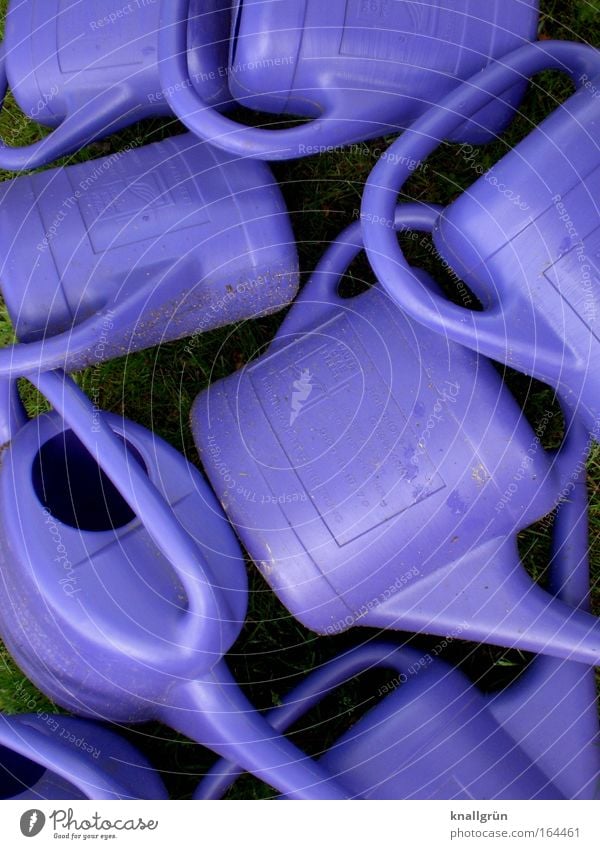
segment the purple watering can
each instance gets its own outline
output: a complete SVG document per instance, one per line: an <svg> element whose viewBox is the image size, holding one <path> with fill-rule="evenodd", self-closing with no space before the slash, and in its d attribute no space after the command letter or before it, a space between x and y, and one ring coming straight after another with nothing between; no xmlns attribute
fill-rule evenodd
<svg viewBox="0 0 600 849"><path fill-rule="evenodd" d="M46 138L26 147L14 148L6 138L0 149L0 169L19 170L38 167L139 120L172 114L161 87L157 63L159 8L156 2L112 0L9 0L0 68L0 98L4 98L8 84L23 112L30 118L54 129ZM225 75L221 70L226 66L231 12L229 0L192 0L189 21L186 26L186 62L191 82L207 103L216 106L229 99Z"/></svg>
<svg viewBox="0 0 600 849"><path fill-rule="evenodd" d="M266 163L236 159L185 134L118 155L21 177L0 185L0 237L2 292L18 337L25 343L0 352L0 377L59 367L73 370L133 351L276 310L292 300L298 285L298 262L294 238L280 189Z"/></svg>
<svg viewBox="0 0 600 849"><path fill-rule="evenodd" d="M311 674L266 716L276 730L282 734L328 694L350 678L374 667L387 667L399 673L383 688L385 699L352 727L320 760L352 797L381 799L434 798L470 799L599 798L600 740L594 670L581 664L540 655L515 683L496 695L485 696L457 670L428 653L372 642L351 650ZM568 500L560 505L555 526L555 552L552 564L552 587L565 602L588 609L589 581L587 554L587 495L585 481L575 481ZM241 771L234 765L220 760L200 783L195 798L220 798Z"/></svg>
<svg viewBox="0 0 600 849"><path fill-rule="evenodd" d="M569 424L569 436L556 457L546 452L495 369L485 359L414 322L398 310L378 287L349 300L336 294L340 277L361 248L360 222L354 222L330 248L290 312L268 354L199 395L192 412L192 429L207 473L222 504L258 568L290 612L306 626L321 634L339 633L356 624L431 633L493 643L593 663L600 662L600 622L554 598L530 580L519 559L515 534L552 510L570 470L586 460L576 439L577 424ZM395 226L427 231L437 219L439 209L408 204L398 209ZM422 272L416 272L428 287L436 284Z"/></svg>
<svg viewBox="0 0 600 849"><path fill-rule="evenodd" d="M600 440L600 341L596 321L600 306L600 147L597 130L600 113L600 52L578 44L547 41L520 49L461 87L420 119L388 152L371 172L363 198L362 216L365 244L373 269L392 300L417 321L514 368L543 380L556 389L564 403L576 411L593 437ZM515 76L528 76L550 66L569 72L578 90L445 211L434 225L434 240L440 254L471 287L484 307L480 313L453 304L426 286L408 267L393 232L380 225L393 213L396 195L409 174L401 159L407 155L423 158L468 114L479 109L495 95L500 94Z"/></svg>
<svg viewBox="0 0 600 849"><path fill-rule="evenodd" d="M0 470L0 557L3 580L0 590L0 628L3 641L25 674L51 699L75 713L125 724L157 718L220 754L235 760L282 792L297 798L345 797L326 772L274 731L246 700L222 658L239 635L247 606L247 581L241 550L216 498L203 478L177 451L138 425L98 411L68 378L56 371L36 377L34 382L56 409L24 426L5 451Z"/></svg>
<svg viewBox="0 0 600 849"><path fill-rule="evenodd" d="M0 799L52 799L57 800L114 799L167 799L167 794L161 779L142 755L130 744L112 731L89 721L61 715L28 714L16 716L0 716Z"/></svg>
<svg viewBox="0 0 600 849"><path fill-rule="evenodd" d="M315 0L237 0L233 4L228 75L230 92L239 103L261 111L316 119L306 125L274 131L243 126L219 114L191 82L187 59L189 0L161 0L161 29L159 39L159 63L164 92L174 112L198 136L235 153L267 159L288 159L321 152L333 147L401 130L461 81L484 68L493 57L499 57L536 37L538 0L497 0L483 4L470 0L436 0L432 2L400 2L396 0L332 0L326 4ZM485 105L481 113L455 130L455 139L482 143L495 137L509 121L524 92L524 84L514 81L502 104Z"/></svg>

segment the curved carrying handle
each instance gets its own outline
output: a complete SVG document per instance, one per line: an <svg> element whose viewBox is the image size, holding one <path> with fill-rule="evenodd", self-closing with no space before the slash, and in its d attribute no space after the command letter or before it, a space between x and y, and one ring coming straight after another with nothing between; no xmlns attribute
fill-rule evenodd
<svg viewBox="0 0 600 849"><path fill-rule="evenodd" d="M420 653L407 647L400 648L394 644L382 642L374 642L351 650L310 673L301 684L285 695L280 705L266 712L265 717L273 729L283 734L297 721L330 693L350 679L373 668L389 668L399 673L402 681L408 678L407 671L412 664L419 661ZM244 771L238 765L221 758L208 772L199 785L194 795L194 799L219 799Z"/></svg>
<svg viewBox="0 0 600 849"><path fill-rule="evenodd" d="M160 0L160 25L158 45L158 53L160 76L165 97L175 114L198 137L234 154L273 161L297 158L307 155L301 148L313 145L321 132L328 146L346 145L362 136L350 133L348 121L337 120L334 111L304 125L281 130L272 130L241 125L222 115L204 102L190 80L187 57L188 53L187 29L191 0Z"/></svg>
<svg viewBox="0 0 600 849"><path fill-rule="evenodd" d="M75 785L91 799L105 800L124 799L131 799L133 794L116 780L107 776L101 768L82 758L77 751L60 745L40 731L30 726L23 726L22 721L27 715L20 715L15 717L0 716L0 744L44 768L59 775L71 784Z"/></svg>
<svg viewBox="0 0 600 849"><path fill-rule="evenodd" d="M136 462L123 463L123 444L102 418L94 415L93 405L72 379L59 372L49 372L29 379L44 395L90 453L140 520L154 543L169 562L181 581L188 598L188 609L175 652L179 654L203 651L214 664L221 658L228 645L224 649L220 625L224 618L233 618L221 592L214 587L210 579L210 571L200 550L179 522L163 497L144 471ZM163 662L166 672L172 672L172 658L166 657ZM152 663L156 666L158 658L155 643L151 645Z"/></svg>
<svg viewBox="0 0 600 849"><path fill-rule="evenodd" d="M338 291L341 279L352 262L363 249L363 243L360 219L345 228L334 241L329 244L310 278L300 291L280 327L270 349L272 351L288 343L291 336L314 329L316 322L325 319L327 311L333 304L347 309L352 300L340 296ZM398 205L391 219L386 222L393 232L411 230L431 233L443 208L442 206L415 202Z"/></svg>
<svg viewBox="0 0 600 849"><path fill-rule="evenodd" d="M132 105L130 93L125 86L118 86L93 96L65 118L60 125L44 138L26 147L10 147L5 141L0 139L0 168L12 171L21 171L37 168L87 145L99 137L110 132L111 125L117 120L128 113ZM0 110L3 106L8 86L6 67L5 46L4 41L0 47Z"/></svg>
<svg viewBox="0 0 600 849"><path fill-rule="evenodd" d="M522 47L492 64L453 91L419 119L395 141L377 163L368 178L363 196L361 216L365 248L371 265L381 284L398 306L426 326L472 348L476 338L477 349L493 358L502 358L498 341L498 323L505 327L505 316L500 305L478 313L450 302L441 295L428 290L416 276L404 257L393 232L379 223L393 217L398 194L411 172L405 164L423 160L468 117L476 113L492 99L505 91L511 79L527 77L546 69L562 70L571 75L577 85L581 84L583 75L600 72L600 52L584 45L557 41L544 41ZM527 361L531 360L531 345L511 338L511 353ZM536 339L535 357L551 361L551 353Z"/></svg>

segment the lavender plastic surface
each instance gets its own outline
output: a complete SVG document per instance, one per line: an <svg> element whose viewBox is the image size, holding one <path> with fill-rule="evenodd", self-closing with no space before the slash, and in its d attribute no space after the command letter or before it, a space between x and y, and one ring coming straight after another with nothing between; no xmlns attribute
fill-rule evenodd
<svg viewBox="0 0 600 849"><path fill-rule="evenodd" d="M492 57L499 57L536 37L538 15L538 0L496 0L484 4L469 0L437 0L433 2L401 2L393 0L331 0L327 4L314 0L234 0L228 72L230 91L239 103L252 109L316 119L307 125L275 131L245 127L217 113L191 83L186 60L186 32L190 0L161 0L160 69L164 91L174 112L197 135L233 152L268 159L287 159L317 153L323 149L402 130L428 107L464 79L485 67ZM456 131L456 138L477 143L492 139L508 123L523 94L525 85L515 79L510 81L505 103L489 105Z"/></svg>
<svg viewBox="0 0 600 849"><path fill-rule="evenodd" d="M159 8L155 1L124 3L120 0L10 0L0 58L0 99L4 99L8 84L21 110L30 118L55 130L45 138L27 147L13 148L5 141L0 150L0 168L19 170L38 167L139 120L172 114L161 87L157 63ZM189 20L185 26L186 58L191 84L209 104L219 107L229 100L225 75L219 72L227 63L229 29L231 16L229 0L191 0Z"/></svg>
<svg viewBox="0 0 600 849"><path fill-rule="evenodd" d="M17 431L27 423L28 417L23 405L19 394L17 380L5 378L0 378L0 447L8 442Z"/></svg>
<svg viewBox="0 0 600 849"><path fill-rule="evenodd" d="M94 161L16 178L0 185L0 240L2 293L19 339L27 343L0 351L0 376L59 367L73 370L133 351L276 310L291 301L298 286L298 262L294 238L280 188L265 163L232 157L186 134Z"/></svg>
<svg viewBox="0 0 600 849"><path fill-rule="evenodd" d="M60 715L50 715L39 713L14 716L0 716L0 799L25 800L46 799L50 800L123 799L167 799L167 794L161 779L144 757L129 743L110 730L87 720Z"/></svg>
<svg viewBox="0 0 600 849"><path fill-rule="evenodd" d="M520 746L553 782L567 799L600 799L600 732L598 714L598 696L594 671L581 664L540 656L512 686L495 696L489 697L489 710ZM553 540L553 557L550 570L550 590L566 603L585 611L591 611L588 548L588 496L584 470L564 490L565 501L560 504L555 521Z"/></svg>
<svg viewBox="0 0 600 849"><path fill-rule="evenodd" d="M334 635L356 624L462 637L593 663L600 661L600 622L588 613L574 610L533 583L519 560L515 534L549 512L585 457L577 424L568 422L569 436L557 456L546 452L496 370L482 357L405 317L378 287L347 301L336 294L340 277L361 248L360 223L356 222L331 246L291 310L269 352L234 375L216 383L200 395L193 408L192 429L206 471L239 536L268 583L294 616L317 633ZM398 210L395 226L427 231L436 220L440 209L405 205ZM419 274L429 287L436 286L431 279Z"/></svg>
<svg viewBox="0 0 600 849"><path fill-rule="evenodd" d="M3 579L0 589L0 635L21 669L48 697L77 714L123 723L158 719L247 769L292 798L346 798L326 772L271 729L267 721L254 710L233 679L223 659L242 628L247 602L247 581L241 549L209 485L178 452L137 424L98 411L69 378L56 372L30 378L56 409L24 426L4 452L0 469L0 563Z"/></svg>
<svg viewBox="0 0 600 849"><path fill-rule="evenodd" d="M340 684L373 667L387 667L397 672L386 685L384 701L361 718L320 759L352 797L379 799L600 799L600 738L594 670L581 664L539 656L514 683L496 695L484 696L457 670L426 652L373 642L349 651L312 673L267 715L274 728L282 734ZM554 530L554 555L551 566L552 589L567 603L589 609L587 494L584 479L577 479L559 509ZM195 794L198 799L219 799L241 771L234 765L219 760L201 782Z"/></svg>
<svg viewBox="0 0 600 849"><path fill-rule="evenodd" d="M564 404L577 412L594 439L600 439L600 343L596 320L600 305L600 147L596 130L600 116L600 52L582 45L547 41L518 50L442 101L393 145L372 171L363 195L362 217L365 246L372 266L390 298L415 320L489 356L555 386ZM515 72L525 77L550 66L568 71L578 90L442 213L434 228L434 241L441 255L474 291L485 309L479 313L451 303L424 285L409 269L393 234L380 224L393 214L396 194L410 174L403 164L405 155L423 159L470 112L478 110L493 95L501 92Z"/></svg>

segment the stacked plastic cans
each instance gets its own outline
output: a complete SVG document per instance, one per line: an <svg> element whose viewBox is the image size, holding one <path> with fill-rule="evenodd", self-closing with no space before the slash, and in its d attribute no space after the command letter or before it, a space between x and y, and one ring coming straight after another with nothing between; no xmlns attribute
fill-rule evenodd
<svg viewBox="0 0 600 849"><path fill-rule="evenodd" d="M17 342L0 350L0 425L5 446L0 465L0 637L24 676L68 714L0 715L0 796L4 798L88 799L167 798L158 770L172 771L171 763L150 762L123 737L120 727L157 720L220 756L199 780L194 799L218 798L246 770L287 799L598 799L600 774L599 722L594 667L600 663L600 622L591 611L585 466L600 431L600 207L600 52L580 43L537 40L538 2L406 2L399 0L164 1L123 5L121 0L9 0L0 79L28 118L51 129L27 148L3 139L0 168L31 173L8 177L0 187L1 290ZM99 407L67 373L165 343L254 320L287 309L269 345L227 377L199 381L190 428L205 473L149 429ZM268 163L320 154L389 134L395 137L362 186L361 214L328 245L315 269L300 269L296 241L282 191ZM356 637L284 694L278 707L262 713L246 698L226 660L247 619L248 569L256 569L293 618L330 644L346 630ZM576 90L446 207L398 197L410 173L444 142L477 150L511 126L532 75L548 68L564 72ZM373 669L389 669L392 682L352 727L311 758L285 731L343 683ZM524 674L501 689L488 693L447 658L420 650L411 635L432 635L445 644L464 640L533 653ZM561 444L548 451L501 374L498 363L546 383L565 417ZM435 249L469 298L459 306L428 272L407 263L398 233L431 233ZM555 512L546 586L528 576L517 546L518 533ZM57 161L139 121L172 119L157 142L139 134L111 155ZM364 249L377 283L353 298L339 294L347 269ZM46 397L53 411L28 419L16 386L24 377ZM239 107L278 116L278 129L239 123Z"/></svg>

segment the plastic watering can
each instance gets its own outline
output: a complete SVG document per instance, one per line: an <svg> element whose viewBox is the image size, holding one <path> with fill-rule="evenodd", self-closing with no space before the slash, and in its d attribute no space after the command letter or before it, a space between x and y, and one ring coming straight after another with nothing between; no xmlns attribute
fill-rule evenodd
<svg viewBox="0 0 600 849"><path fill-rule="evenodd" d="M315 0L234 0L228 71L229 91L240 104L260 111L315 119L306 125L276 131L246 127L217 113L198 88L192 87L186 58L189 0L161 0L161 29L159 37L160 73L165 94L174 112L196 135L237 154L268 159L287 159L313 154L335 147L401 130L464 79L486 67L492 57L499 57L536 37L538 16L538 0L497 0L483 4L470 0L437 0L433 2L408 2L404 0L332 0L326 4ZM512 79L504 103L487 107L454 132L457 139L477 143L491 140L508 123L523 94L525 85Z"/></svg>
<svg viewBox="0 0 600 849"><path fill-rule="evenodd" d="M426 114L390 148L371 173L363 195L362 216L365 245L373 269L392 300L417 321L514 368L548 383L556 389L564 404L576 410L593 438L600 439L600 339L597 316L600 309L600 144L597 137L600 114L600 52L578 44L547 41L520 49L455 91ZM476 294L485 309L479 313L454 304L430 289L411 272L392 232L379 224L393 213L396 195L409 175L403 163L403 156L425 157L468 114L502 92L514 76L525 77L548 67L567 71L577 87L577 91L441 214L434 227L434 241L439 252Z"/></svg>
<svg viewBox="0 0 600 849"><path fill-rule="evenodd" d="M241 550L219 504L206 481L177 451L138 425L98 411L67 377L56 372L35 377L35 383L56 409L30 422L17 434L3 456L0 471L0 529L1 545L0 626L2 639L25 674L54 701L75 713L124 724L158 719L218 753L235 760L279 790L296 798L345 797L326 772L274 731L247 701L222 660L242 628L247 602L247 581Z"/></svg>
<svg viewBox="0 0 600 849"><path fill-rule="evenodd" d="M355 222L333 243L286 318L269 352L236 374L212 385L195 400L191 426L206 472L237 533L268 583L291 613L306 626L321 634L340 633L355 624L430 633L492 643L593 663L600 662L600 622L552 597L529 579L517 552L516 533L553 510L570 471L586 461L576 423L568 423L569 436L556 456L546 451L491 363L403 315L378 286L350 300L336 294L340 277L361 248L360 222ZM398 210L395 226L427 231L437 219L439 209L406 204ZM436 284L423 273L417 272L428 287Z"/></svg>
<svg viewBox="0 0 600 849"><path fill-rule="evenodd" d="M429 653L373 641L347 652L311 674L266 715L274 728L282 734L340 684L373 667L387 667L398 673L382 689L386 697L337 741L320 760L352 797L383 799L432 798L472 799L599 798L600 757L597 703L594 670L581 664L539 655L515 683L495 695L485 696L459 671ZM559 506L555 527L555 550L551 570L553 590L567 603L589 609L589 576L587 554L587 494L584 480L576 480L567 500ZM220 798L241 771L234 764L218 761L199 785L196 799Z"/></svg>
<svg viewBox="0 0 600 849"><path fill-rule="evenodd" d="M21 344L0 352L0 377L59 367L72 370L134 351L276 310L292 300L298 286L298 262L295 242L280 188L265 163L234 158L186 134L94 161L16 178L0 185L0 238L2 293Z"/></svg>
<svg viewBox="0 0 600 849"><path fill-rule="evenodd" d="M0 716L0 799L24 800L29 799L82 800L89 799L168 799L163 782L146 759L130 744L112 731L90 721L66 716L39 713L14 716Z"/></svg>
<svg viewBox="0 0 600 849"><path fill-rule="evenodd" d="M155 0L132 0L130 4L117 0L9 0L0 60L0 98L4 98L8 84L21 110L30 118L55 130L45 138L27 147L11 148L10 138L5 139L0 150L0 169L19 170L38 167L140 120L172 114L161 87L157 63L159 8ZM225 0L191 0L190 16L185 28L186 60L190 82L213 107L229 100L225 75L221 69L226 66L230 18L230 3Z"/></svg>

